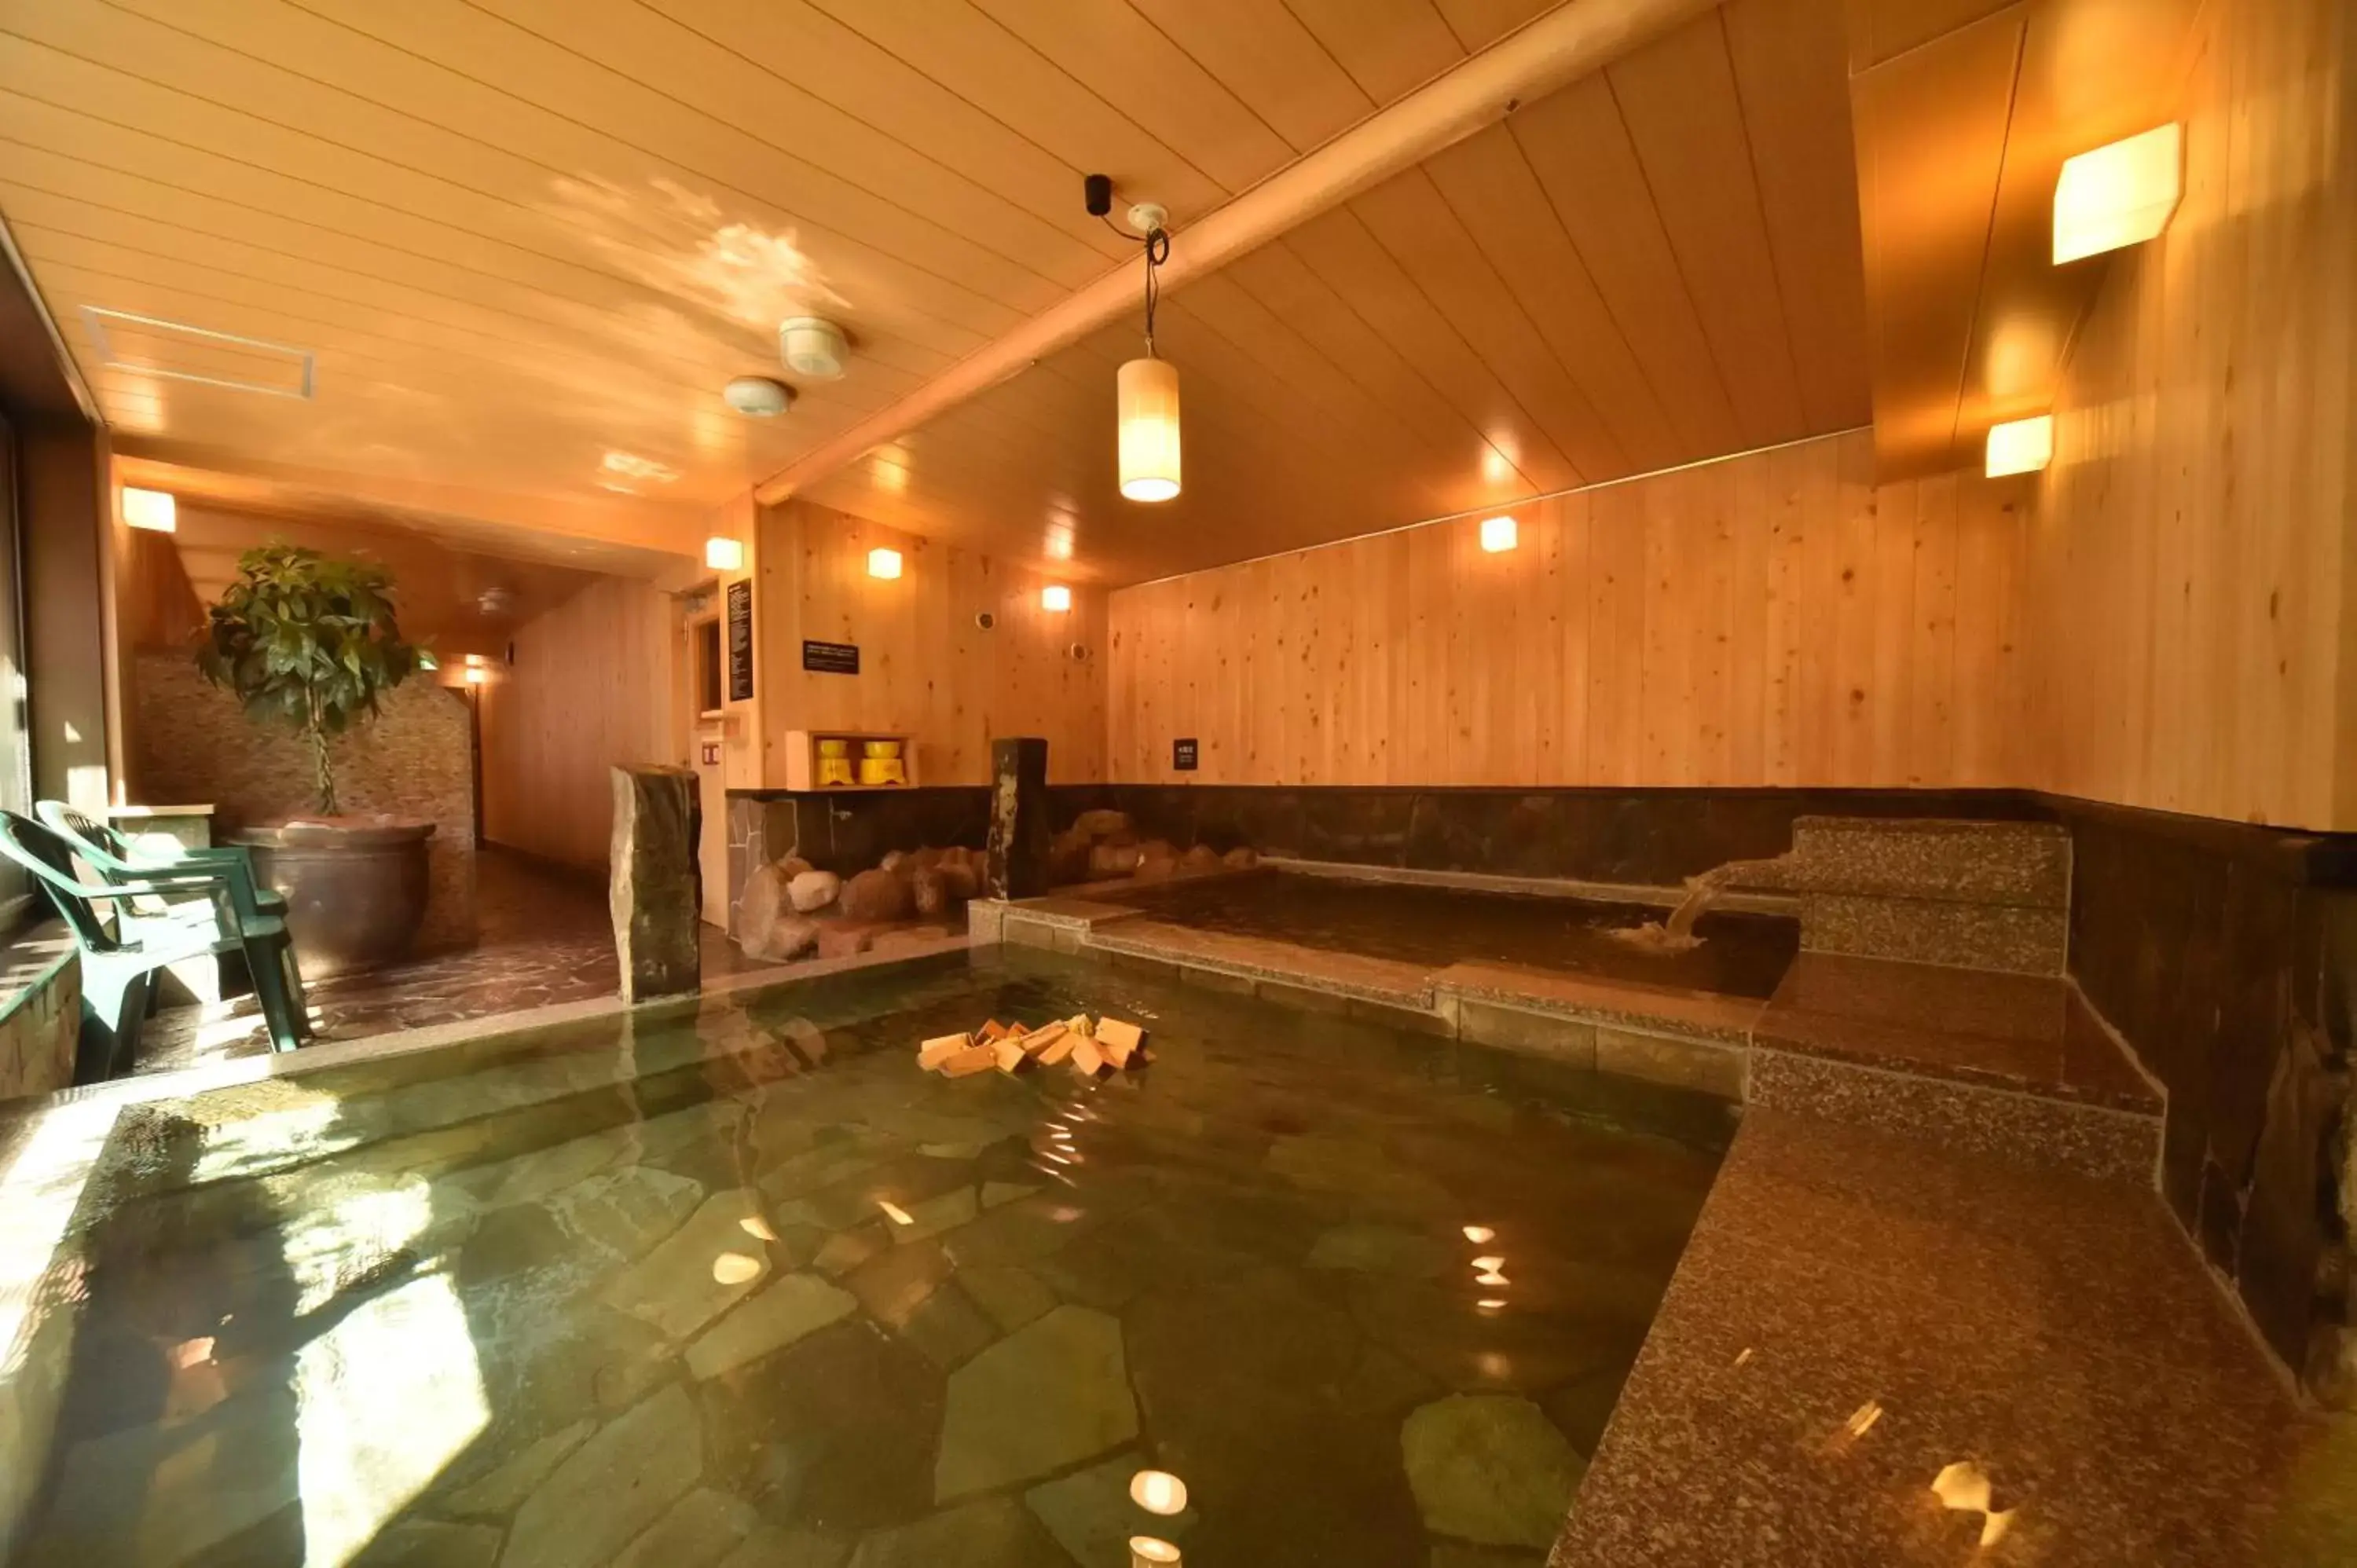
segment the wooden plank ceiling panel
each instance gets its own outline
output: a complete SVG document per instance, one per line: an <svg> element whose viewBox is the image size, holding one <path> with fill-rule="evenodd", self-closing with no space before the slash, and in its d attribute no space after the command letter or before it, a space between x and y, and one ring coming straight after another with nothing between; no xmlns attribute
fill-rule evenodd
<svg viewBox="0 0 2357 1568"><path fill-rule="evenodd" d="M1756 181L1720 14L1714 10L1611 66L1606 72L1675 257L1676 265L1732 403L1742 444L1755 446L1792 439L1806 430Z"/></svg>
<svg viewBox="0 0 2357 1568"><path fill-rule="evenodd" d="M693 550L701 515L1114 267L1137 274L1137 245L1081 210L1078 176L1092 170L1169 208L1181 248L1189 221L1549 8L1549 0L941 0L889 5L850 0L20 0L0 7L0 205L130 457L243 477L238 505L348 481L353 507L498 506L538 527L575 496L595 536ZM1863 360L1842 38L1798 0L1735 0L1725 27L1715 16L1320 215L1167 299L1159 338L1185 381L1187 490L1163 509L1123 503L1115 491L1112 382L1141 325L1125 318L866 456L810 492L833 506L1092 580L1128 581L1558 489L1855 420ZM316 357L313 400L228 392L161 373L238 364L238 348L167 336L104 365L85 306L287 345ZM851 371L770 424L737 418L716 397L729 375L776 372L776 321L807 312L843 321L855 345Z"/></svg>

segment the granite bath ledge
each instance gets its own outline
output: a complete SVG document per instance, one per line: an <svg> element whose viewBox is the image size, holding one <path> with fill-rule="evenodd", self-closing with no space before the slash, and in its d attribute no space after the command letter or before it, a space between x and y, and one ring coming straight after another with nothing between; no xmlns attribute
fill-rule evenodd
<svg viewBox="0 0 2357 1568"><path fill-rule="evenodd" d="M2346 1563L2357 1551L2357 1482L2319 1463L2346 1434L2302 1410L2149 1188L2024 1168L1760 1106L1747 1113L1550 1558L1551 1568L1676 1568L1805 1562L1829 1568L1952 1568L1959 1563ZM2001 1546L1979 1549L1983 1515L1943 1509L1929 1488L1938 1472L1960 1459L1979 1464L2013 1517Z"/></svg>
<svg viewBox="0 0 2357 1568"><path fill-rule="evenodd" d="M1637 904L1672 909L1686 897L1686 889L1676 886L1381 865L1268 855L1260 859L1261 867L1282 872L1338 879L1598 902ZM1798 917L1802 900L1790 893L1727 888L1709 907L1717 911Z"/></svg>

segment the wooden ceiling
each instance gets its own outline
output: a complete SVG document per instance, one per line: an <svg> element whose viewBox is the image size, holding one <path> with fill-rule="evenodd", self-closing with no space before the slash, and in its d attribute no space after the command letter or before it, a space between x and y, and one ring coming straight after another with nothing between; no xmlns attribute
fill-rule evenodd
<svg viewBox="0 0 2357 1568"><path fill-rule="evenodd" d="M1080 210L1079 175L1101 168L1185 224L1548 7L1539 0L12 0L0 7L0 208L124 454L372 505L675 551L694 549L703 514L1125 259L1135 247ZM1112 486L1112 367L1134 351L1135 328L1110 328L816 487L816 499L1103 581L1127 581L1865 422L1868 411L1864 300L1842 18L1824 0L1738 0L1316 220L1166 301L1161 345L1185 375L1187 494L1159 510L1120 502ZM716 395L730 375L776 372L774 322L806 310L846 323L854 369L767 424L734 416ZM306 355L313 395L278 396Z"/></svg>

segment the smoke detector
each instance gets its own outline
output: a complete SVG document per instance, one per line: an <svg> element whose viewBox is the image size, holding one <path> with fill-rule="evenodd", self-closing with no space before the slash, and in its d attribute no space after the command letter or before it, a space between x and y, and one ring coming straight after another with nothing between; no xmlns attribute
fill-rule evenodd
<svg viewBox="0 0 2357 1568"><path fill-rule="evenodd" d="M844 374L849 349L844 329L833 322L819 317L796 317L781 322L779 330L780 358L789 371L801 377L813 380L834 380Z"/></svg>
<svg viewBox="0 0 2357 1568"><path fill-rule="evenodd" d="M789 409L793 394L791 389L771 378L750 376L733 378L724 387L724 399L733 410L747 416L764 418L774 417Z"/></svg>

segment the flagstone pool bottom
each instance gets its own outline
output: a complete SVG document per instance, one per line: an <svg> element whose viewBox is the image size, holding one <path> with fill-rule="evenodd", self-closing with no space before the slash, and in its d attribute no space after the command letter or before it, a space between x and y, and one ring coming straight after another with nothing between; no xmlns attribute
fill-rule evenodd
<svg viewBox="0 0 2357 1568"><path fill-rule="evenodd" d="M46 1487L25 1560L44 1563L793 1565L1126 1565L1133 1533L1176 1541L1192 1563L1535 1564L1543 1561L1687 1237L1732 1128L1720 1102L1010 949L304 1075L127 1111L84 1203L85 1297ZM997 1017L1037 1022L1086 1009L1147 1024L1157 1060L1139 1074L1091 1085L1060 1069L949 1081L915 1069L917 1038ZM1160 1520L1129 1501L1131 1476L1150 1466L1187 1483L1189 1511ZM1474 1258L1496 1256L1504 1283L1478 1283Z"/></svg>

